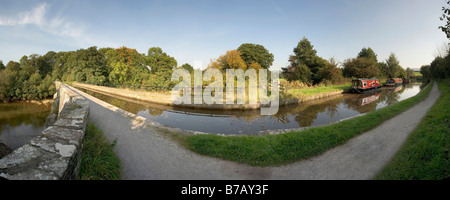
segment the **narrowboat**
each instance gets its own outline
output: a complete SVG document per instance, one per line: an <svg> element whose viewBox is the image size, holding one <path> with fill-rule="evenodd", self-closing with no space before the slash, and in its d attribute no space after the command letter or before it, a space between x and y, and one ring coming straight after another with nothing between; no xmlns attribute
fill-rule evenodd
<svg viewBox="0 0 450 200"><path fill-rule="evenodd" d="M391 78L387 80L385 86L395 86L402 85L403 81L403 79L401 78Z"/></svg>
<svg viewBox="0 0 450 200"><path fill-rule="evenodd" d="M357 93L363 93L375 91L380 90L381 86L379 79L355 79L353 80L352 81L352 85L350 89L350 92Z"/></svg>

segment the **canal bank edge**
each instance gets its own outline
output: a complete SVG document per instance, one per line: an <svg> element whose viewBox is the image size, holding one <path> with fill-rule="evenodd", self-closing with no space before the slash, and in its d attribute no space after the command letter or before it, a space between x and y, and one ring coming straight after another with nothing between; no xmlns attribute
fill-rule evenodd
<svg viewBox="0 0 450 200"><path fill-rule="evenodd" d="M74 179L78 176L79 164L81 159L82 143L89 113L89 102L83 97L74 92L63 84L56 82L57 92L54 97L53 108L55 111L49 117L50 121L53 118L54 123L48 123L48 127L39 135L23 146L17 149L10 154L0 159L0 177L12 180L47 180Z"/></svg>
<svg viewBox="0 0 450 200"><path fill-rule="evenodd" d="M254 104L209 104L184 104L178 105L173 103L170 95L159 94L148 92L140 91L136 91L125 89L113 88L109 87L92 85L75 82L72 82L71 85L77 87L93 91L107 93L107 94L116 95L127 98L158 104L169 106L183 107L187 108L213 110L255 110L260 109L261 105L260 103ZM304 102L328 97L341 94L346 92L346 90L340 90L336 91L316 94L312 95L293 97L287 98L280 94L280 99L279 106L285 106Z"/></svg>

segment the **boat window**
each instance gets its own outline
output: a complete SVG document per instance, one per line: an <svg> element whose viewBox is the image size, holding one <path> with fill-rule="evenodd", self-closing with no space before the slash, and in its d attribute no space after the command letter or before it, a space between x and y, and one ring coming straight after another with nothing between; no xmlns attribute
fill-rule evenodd
<svg viewBox="0 0 450 200"><path fill-rule="evenodd" d="M363 85L363 87L367 87L367 82L364 82Z"/></svg>

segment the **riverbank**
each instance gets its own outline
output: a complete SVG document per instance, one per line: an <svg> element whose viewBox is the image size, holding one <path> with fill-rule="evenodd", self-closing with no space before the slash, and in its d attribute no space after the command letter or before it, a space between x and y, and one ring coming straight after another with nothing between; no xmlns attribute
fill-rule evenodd
<svg viewBox="0 0 450 200"><path fill-rule="evenodd" d="M450 121L450 80L442 80L437 82L442 95L439 98L419 124L410 135L404 144L395 156L375 178L385 180L440 180L450 178L450 163L449 159L450 139Z"/></svg>

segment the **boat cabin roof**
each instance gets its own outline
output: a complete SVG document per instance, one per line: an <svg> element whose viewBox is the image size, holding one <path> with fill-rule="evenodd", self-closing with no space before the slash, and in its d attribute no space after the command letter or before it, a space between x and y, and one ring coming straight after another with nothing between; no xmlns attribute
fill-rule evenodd
<svg viewBox="0 0 450 200"><path fill-rule="evenodd" d="M351 81L360 81L373 80L380 80L376 78L360 78L358 79L354 79Z"/></svg>

